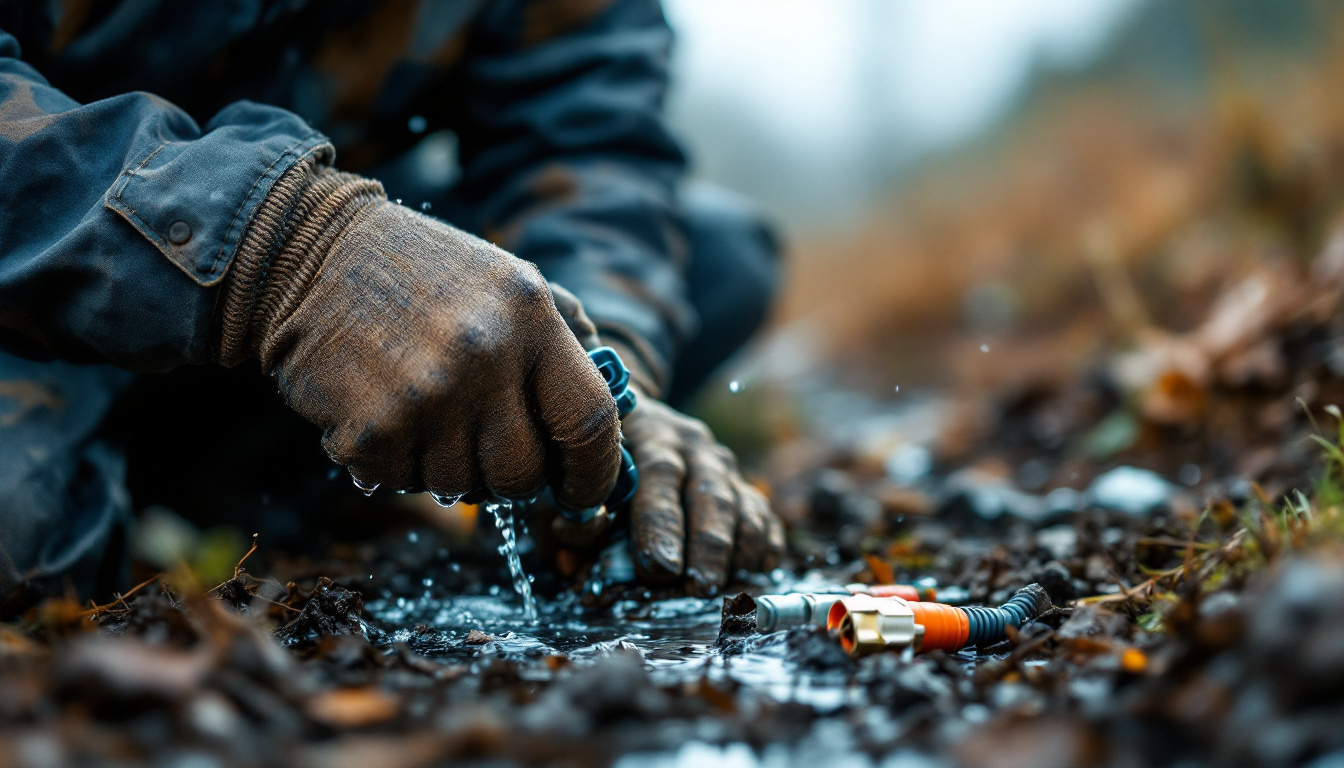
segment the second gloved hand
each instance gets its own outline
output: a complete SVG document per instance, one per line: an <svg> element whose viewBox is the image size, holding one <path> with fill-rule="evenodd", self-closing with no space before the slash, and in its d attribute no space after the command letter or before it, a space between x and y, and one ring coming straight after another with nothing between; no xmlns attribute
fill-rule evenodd
<svg viewBox="0 0 1344 768"><path fill-rule="evenodd" d="M636 568L642 578L651 583L665 583L684 576L689 589L703 595L713 595L740 570L755 572L775 568L785 545L782 524L772 512L765 496L742 477L732 451L718 443L705 423L685 415L659 401L641 394L638 407L625 419L624 432L640 475L640 484L631 503L631 530Z"/></svg>
<svg viewBox="0 0 1344 768"><path fill-rule="evenodd" d="M219 323L219 357L227 365L255 354L293 409L324 429L324 449L366 487L429 489L450 497L486 488L505 497L526 498L550 480L559 502L580 509L600 504L612 487L618 467L620 424L608 389L555 308L546 284L534 267L481 240L386 200L378 183L307 163L297 166L278 181L251 225L225 287Z"/></svg>
<svg viewBox="0 0 1344 768"><path fill-rule="evenodd" d="M758 572L776 567L785 545L783 525L771 510L767 498L741 476L733 451L718 443L708 425L657 400L632 382L638 400L635 409L624 419L624 435L640 474L639 486L630 504L630 523L636 569L644 582L661 585L682 580L690 590L706 596L725 586L737 571ZM575 295L553 283L554 302L574 337L589 349L603 345L596 327ZM582 546L584 539L597 540L606 529L605 524L574 526L559 520L554 527L565 545ZM623 344L625 364L637 369L639 357Z"/></svg>

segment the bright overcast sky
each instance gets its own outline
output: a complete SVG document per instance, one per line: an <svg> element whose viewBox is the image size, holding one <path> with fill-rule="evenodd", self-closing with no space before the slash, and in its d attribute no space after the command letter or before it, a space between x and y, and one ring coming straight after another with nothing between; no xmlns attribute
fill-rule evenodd
<svg viewBox="0 0 1344 768"><path fill-rule="evenodd" d="M1022 88L1036 58L1064 64L1086 60L1138 0L665 0L668 16L679 34L672 115L695 149L715 141L715 129L695 124L695 103L733 104L751 115L752 128L776 134L774 144L804 149L827 167L843 168L856 160L846 154L860 151L875 122L899 125L903 139L918 151L926 151L974 134L996 116Z"/></svg>

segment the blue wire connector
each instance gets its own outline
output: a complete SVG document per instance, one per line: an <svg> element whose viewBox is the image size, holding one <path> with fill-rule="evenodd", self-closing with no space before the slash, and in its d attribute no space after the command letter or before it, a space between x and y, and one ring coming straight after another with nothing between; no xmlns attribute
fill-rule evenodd
<svg viewBox="0 0 1344 768"><path fill-rule="evenodd" d="M617 404L619 416L623 418L635 408L637 401L635 392L629 388L630 372L614 349L604 346L589 351L588 355L606 382L610 392ZM623 444L621 450L621 464L616 484L603 505L611 510L629 502L638 487L639 477L633 458ZM598 508L571 510L561 507L561 514L565 519L581 524L590 521L596 514Z"/></svg>
<svg viewBox="0 0 1344 768"><path fill-rule="evenodd" d="M629 387L631 375L616 351L610 347L604 346L593 349L587 353L607 383L610 393L617 402L619 417L624 418L637 404L636 395Z"/></svg>

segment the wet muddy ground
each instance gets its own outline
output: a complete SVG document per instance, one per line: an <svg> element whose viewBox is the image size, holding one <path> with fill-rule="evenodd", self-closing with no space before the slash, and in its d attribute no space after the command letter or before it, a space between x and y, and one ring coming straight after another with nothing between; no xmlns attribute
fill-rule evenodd
<svg viewBox="0 0 1344 768"><path fill-rule="evenodd" d="M713 600L639 586L620 541L558 569L528 535L526 510L516 512L517 552L525 583L500 550L508 526L481 509L466 531L427 520L362 543L334 545L315 558L261 548L213 589L185 568L170 569L116 602L91 608L68 600L47 601L0 625L0 766L152 764L166 766L264 765L875 766L1339 766L1344 759L1344 491L1335 361L1334 311L1316 323L1292 313L1255 327L1284 355L1286 375L1274 386L1203 382L1197 423L1166 424L1127 402L1117 381L1096 369L1052 391L1003 396L986 419L969 428L955 399L928 395L880 401L856 395L803 439L778 447L766 471L774 506L790 527L784 566L769 574L748 575ZM824 629L757 632L748 595L834 590L852 582L956 588L971 603L997 605L1027 583L1044 586L1055 606L998 645L950 654L895 652L851 659ZM1158 371L1147 397L1194 397ZM531 621L515 585L536 593L538 619ZM1117 439L1116 418L1133 422ZM1079 448L1105 441L1106 452Z"/></svg>
<svg viewBox="0 0 1344 768"><path fill-rule="evenodd" d="M1344 755L1344 570L1333 511L1320 503L1291 517L1252 484L1191 483L1124 464L1063 492L966 466L948 471L911 459L908 445L878 472L852 455L835 455L776 486L776 503L794 514L787 567L736 585L750 594L828 590L854 581L961 586L973 602L997 604L1025 583L1042 583L1058 606L999 646L950 654L889 653L853 660L821 629L759 634L739 598L696 599L625 584L619 556L586 578L560 579L520 537L522 560L538 591L539 621L529 623L488 518L470 542L422 525L313 562L261 556L213 591L174 573L99 611L59 602L45 604L0 631L0 765L453 765L797 766L1337 765Z"/></svg>

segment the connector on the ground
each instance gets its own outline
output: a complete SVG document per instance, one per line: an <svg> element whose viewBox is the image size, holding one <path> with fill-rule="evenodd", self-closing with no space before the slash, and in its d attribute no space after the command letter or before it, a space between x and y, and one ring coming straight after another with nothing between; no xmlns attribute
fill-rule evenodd
<svg viewBox="0 0 1344 768"><path fill-rule="evenodd" d="M767 633L800 626L826 627L829 611L835 602L850 595L864 595L883 598L895 597L910 601L932 601L941 596L946 603L957 604L965 602L968 596L966 590L958 587L925 587L906 584L869 585L855 583L846 585L845 592L825 593L803 593L776 595L765 595L757 598L757 624L759 631Z"/></svg>
<svg viewBox="0 0 1344 768"><path fill-rule="evenodd" d="M795 627L810 626L825 628L828 612L835 602L846 596L843 594L798 593L800 594L767 595L756 598L757 631L767 633Z"/></svg>
<svg viewBox="0 0 1344 768"><path fill-rule="evenodd" d="M843 597L832 604L827 613L827 627L838 636L842 645L849 654L856 657L882 651L913 647L916 653L940 650L953 653L967 647L987 647L1007 640L1007 626L1017 628L1039 616L1051 606L1049 596L1039 584L1031 584L1016 593L1000 607L960 607L930 602L905 600L898 597L881 598L865 595Z"/></svg>
<svg viewBox="0 0 1344 768"><path fill-rule="evenodd" d="M864 594L876 597L897 597L907 600L916 600L922 602L939 602L951 605L963 605L969 601L969 593L965 588L954 586L919 586L906 584L867 585L859 583L846 585L846 589L852 594Z"/></svg>

